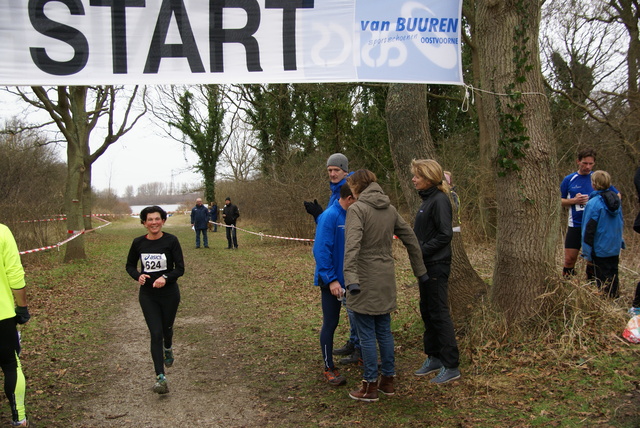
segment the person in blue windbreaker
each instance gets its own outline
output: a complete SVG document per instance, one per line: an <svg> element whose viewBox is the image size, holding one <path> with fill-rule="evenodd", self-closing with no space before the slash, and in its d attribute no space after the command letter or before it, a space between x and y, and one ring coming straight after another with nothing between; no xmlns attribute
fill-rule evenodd
<svg viewBox="0 0 640 428"><path fill-rule="evenodd" d="M620 251L624 248L623 231L623 221L621 201L618 195L610 189L611 183L611 176L605 171L596 171L590 176L594 190L590 195L584 210L582 221L582 257L593 263L595 279L598 286L606 295L616 299L619 295L619 287L618 268Z"/></svg>
<svg viewBox="0 0 640 428"><path fill-rule="evenodd" d="M323 322L320 334L320 342L324 365L324 378L332 386L344 385L346 380L335 367L332 355L334 334L339 322L340 311L344 294L344 276L343 271L345 243L345 225L347 208L356 201L348 185L344 184L340 191L340 197L319 216L313 248L313 252L316 263L314 278L314 284L320 288L323 317Z"/></svg>

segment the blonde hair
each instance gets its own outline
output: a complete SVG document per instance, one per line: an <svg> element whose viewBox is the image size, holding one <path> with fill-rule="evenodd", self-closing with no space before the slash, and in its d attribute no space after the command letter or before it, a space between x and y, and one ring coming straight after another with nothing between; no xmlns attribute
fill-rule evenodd
<svg viewBox="0 0 640 428"><path fill-rule="evenodd" d="M364 169L356 170L352 175L348 177L346 182L349 186L353 194L359 195L363 191L372 183L377 181L376 175L372 172L368 170Z"/></svg>
<svg viewBox="0 0 640 428"><path fill-rule="evenodd" d="M611 185L611 179L610 174L603 170L599 170L593 172L591 176L591 180L594 190L603 190L608 189Z"/></svg>
<svg viewBox="0 0 640 428"><path fill-rule="evenodd" d="M411 171L414 175L419 176L438 188L441 192L448 193L450 188L444 177L444 174L442 168L438 162L432 159L418 159L420 160L413 159L411 163Z"/></svg>

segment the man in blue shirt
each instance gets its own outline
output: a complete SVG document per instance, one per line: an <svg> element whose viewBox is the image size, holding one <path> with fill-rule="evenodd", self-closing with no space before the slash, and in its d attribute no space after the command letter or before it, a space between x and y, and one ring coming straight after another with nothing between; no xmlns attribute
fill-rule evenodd
<svg viewBox="0 0 640 428"><path fill-rule="evenodd" d="M571 276L576 274L575 269L575 265L580 251L582 239L582 234L581 230L583 213L586 205L589 199L589 195L594 191L591 181L591 176L595 164L596 154L595 150L588 148L578 152L577 161L578 171L568 175L564 178L560 186L561 196L561 206L569 208L567 235L565 240L563 276ZM593 279L593 265L589 262L586 269L587 279ZM618 190L611 186L610 190L612 190L619 195Z"/></svg>

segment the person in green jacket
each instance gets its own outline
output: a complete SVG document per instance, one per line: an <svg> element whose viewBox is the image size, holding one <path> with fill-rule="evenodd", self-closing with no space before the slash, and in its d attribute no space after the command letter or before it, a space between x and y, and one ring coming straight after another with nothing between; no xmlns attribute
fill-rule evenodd
<svg viewBox="0 0 640 428"><path fill-rule="evenodd" d="M395 264L392 249L394 235L398 237L406 247L414 275L424 282L426 271L418 241L412 229L399 214L377 182L375 174L367 170L357 170L346 181L357 201L349 207L346 218L344 276L347 292L347 307L353 311L359 337L364 368L362 386L360 390L353 391L349 394L351 398L362 401L378 401L378 390L386 395L393 395L395 391L394 387L395 367L394 342L391 330L391 312L397 309L396 299ZM381 367L381 378L378 384L378 370L376 342L380 351Z"/></svg>

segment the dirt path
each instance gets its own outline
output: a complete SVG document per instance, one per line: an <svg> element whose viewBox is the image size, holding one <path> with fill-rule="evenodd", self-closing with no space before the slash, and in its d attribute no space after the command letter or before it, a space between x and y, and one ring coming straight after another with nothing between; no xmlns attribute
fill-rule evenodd
<svg viewBox="0 0 640 428"><path fill-rule="evenodd" d="M175 326L176 338L174 347L176 360L173 366L166 371L171 393L164 395L152 393L153 371L149 349L149 336L137 299L131 298L126 303L118 319L114 319L109 332L112 343L102 377L96 381L95 392L78 403L78 414L84 414L84 423L73 426L94 427L245 427L258 425L259 412L256 399L251 397L251 391L244 385L233 356L228 354L228 344L220 321L209 315L194 317L179 311ZM199 331L191 339L190 331ZM206 343L201 343L204 335Z"/></svg>

